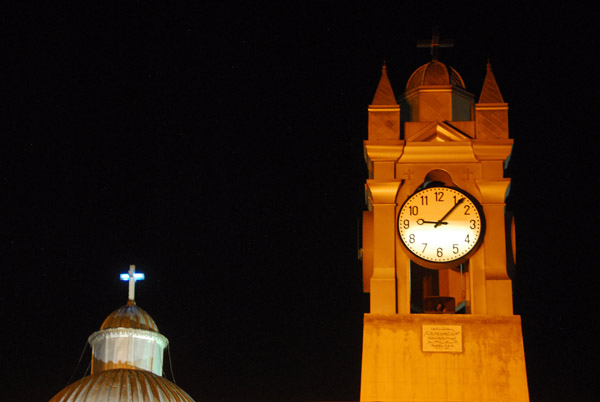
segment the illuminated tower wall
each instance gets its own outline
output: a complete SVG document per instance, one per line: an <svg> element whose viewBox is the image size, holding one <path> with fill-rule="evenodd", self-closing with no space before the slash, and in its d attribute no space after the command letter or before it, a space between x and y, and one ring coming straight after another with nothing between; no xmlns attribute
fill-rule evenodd
<svg viewBox="0 0 600 402"><path fill-rule="evenodd" d="M368 138L364 143L364 152L369 174L365 186L367 209L363 215L363 290L370 293L370 313L365 315L361 388L361 401L528 401L528 395L520 317L513 315L511 271L514 257L514 237L505 212L510 180L503 175L514 143L508 134L508 105L504 102L489 63L479 102L467 91L459 72L434 59L411 74L402 97L396 98L385 65L374 98L368 109ZM398 234L398 213L405 200L429 183L458 188L469 194L481 205L486 224L483 242L467 261L455 266L450 264L437 270L420 267L404 246ZM427 309L427 300L453 300L457 307L448 314L437 314Z"/></svg>

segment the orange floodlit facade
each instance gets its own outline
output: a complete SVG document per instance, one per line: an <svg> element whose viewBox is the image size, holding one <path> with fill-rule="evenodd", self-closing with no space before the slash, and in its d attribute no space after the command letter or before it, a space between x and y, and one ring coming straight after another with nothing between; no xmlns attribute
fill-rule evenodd
<svg viewBox="0 0 600 402"><path fill-rule="evenodd" d="M467 91L459 72L435 59L418 68L409 79L404 94L397 99L384 66L374 98L368 109L368 138L364 143L364 152L369 174L365 185L367 208L363 216L363 290L370 293L370 314L365 314L361 387L361 401L529 401L520 317L513 315L511 271L514 260L514 229L505 212L510 180L503 176L514 143L508 132L508 105L504 102L489 63L479 102ZM475 205L480 213L474 215Z"/></svg>

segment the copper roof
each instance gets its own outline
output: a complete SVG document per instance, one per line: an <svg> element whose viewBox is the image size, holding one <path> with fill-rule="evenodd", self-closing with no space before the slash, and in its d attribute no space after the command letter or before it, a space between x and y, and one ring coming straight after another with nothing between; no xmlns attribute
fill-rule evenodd
<svg viewBox="0 0 600 402"><path fill-rule="evenodd" d="M464 89L465 87L463 80L456 70L436 60L434 60L418 68L411 76L408 81L406 89L408 91L419 86L438 85L450 85L457 86Z"/></svg>
<svg viewBox="0 0 600 402"><path fill-rule="evenodd" d="M145 311L137 306L134 301L130 301L125 305L116 310L107 317L100 328L102 330L112 328L128 328L141 329L159 332L157 325L149 314Z"/></svg>
<svg viewBox="0 0 600 402"><path fill-rule="evenodd" d="M86 377L66 387L48 402L166 402L195 402L188 394L176 385L164 378L145 370L116 369L99 372Z"/></svg>

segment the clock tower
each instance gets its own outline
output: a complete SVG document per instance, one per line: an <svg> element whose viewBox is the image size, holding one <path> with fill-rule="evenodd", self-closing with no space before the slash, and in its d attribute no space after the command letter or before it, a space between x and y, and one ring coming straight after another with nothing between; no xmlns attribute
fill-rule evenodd
<svg viewBox="0 0 600 402"><path fill-rule="evenodd" d="M432 60L415 70L408 80L404 93L397 97L391 85L385 64L372 102L368 109L368 138L364 143L364 152L369 174L365 186L367 209L363 215L363 290L370 293L370 314L365 314L361 387L361 401L529 401L520 317L513 314L511 273L514 263L514 228L505 203L511 181L503 175L514 144L508 133L508 105L504 101L489 63L478 102L467 90L459 72L438 60L439 37L435 33L431 42Z"/></svg>

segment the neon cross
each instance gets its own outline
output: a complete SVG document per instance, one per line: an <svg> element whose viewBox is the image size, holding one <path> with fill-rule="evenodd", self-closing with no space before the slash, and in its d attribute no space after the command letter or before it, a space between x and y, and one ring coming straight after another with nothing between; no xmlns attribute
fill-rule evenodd
<svg viewBox="0 0 600 402"><path fill-rule="evenodd" d="M129 281L129 300L134 301L135 299L135 282L138 280L144 280L146 276L142 273L135 273L135 265L130 265L128 273L120 274L120 279L124 281Z"/></svg>

